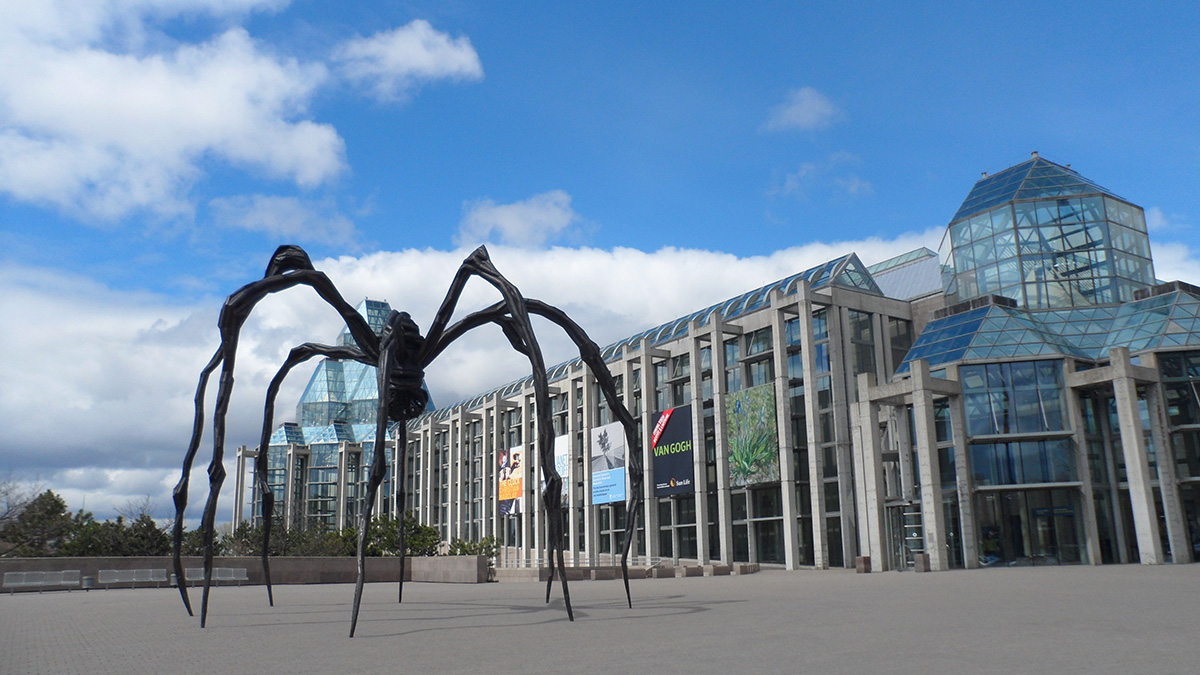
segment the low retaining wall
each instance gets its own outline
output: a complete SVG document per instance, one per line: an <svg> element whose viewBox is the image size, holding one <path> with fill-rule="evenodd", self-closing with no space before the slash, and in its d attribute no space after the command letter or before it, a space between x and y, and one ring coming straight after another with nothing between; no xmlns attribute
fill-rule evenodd
<svg viewBox="0 0 1200 675"><path fill-rule="evenodd" d="M172 572L172 559L168 557L100 557L78 558L60 557L56 558L22 558L0 559L0 572L79 570L83 577L98 578L100 570L166 569L169 576ZM354 583L357 577L357 559L352 557L271 557L270 562L272 584ZM488 579L488 565L486 556L437 556L407 558L405 579L418 582L461 583L485 583ZM395 582L399 580L400 560L394 557L371 557L366 560L366 582ZM264 580L260 558L220 556L214 558L214 567L246 568L249 579L248 584L263 584ZM203 567L203 558L186 555L182 560L184 568Z"/></svg>

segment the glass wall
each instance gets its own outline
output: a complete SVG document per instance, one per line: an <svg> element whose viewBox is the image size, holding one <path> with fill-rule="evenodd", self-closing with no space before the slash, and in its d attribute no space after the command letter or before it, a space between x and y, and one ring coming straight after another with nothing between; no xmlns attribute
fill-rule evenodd
<svg viewBox="0 0 1200 675"><path fill-rule="evenodd" d="M990 294L1012 298L1021 306L1031 309L1092 306L1132 300L1134 290L1154 285L1155 281L1143 209L1109 196L1069 196L1008 202L950 223L939 253L944 261L947 293L959 301Z"/></svg>

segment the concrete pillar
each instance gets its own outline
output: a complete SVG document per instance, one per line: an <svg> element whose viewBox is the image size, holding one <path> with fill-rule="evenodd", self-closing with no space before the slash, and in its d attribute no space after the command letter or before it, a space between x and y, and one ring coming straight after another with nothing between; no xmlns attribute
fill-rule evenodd
<svg viewBox="0 0 1200 675"><path fill-rule="evenodd" d="M968 452L964 404L962 395L956 395L949 398L949 408L956 469L956 484L964 564L967 569L974 569L980 567L979 555L980 551L976 529L976 521L974 515L974 489Z"/></svg>
<svg viewBox="0 0 1200 675"><path fill-rule="evenodd" d="M942 501L940 459L938 454L933 396L928 384L931 378L928 363L922 359L911 363L914 385L913 400L920 486L923 534L926 554L928 555L931 571L940 571L948 569L948 561L945 550L946 532Z"/></svg>
<svg viewBox="0 0 1200 675"><path fill-rule="evenodd" d="M339 442L337 446L337 478L335 494L335 527L339 532L349 526L356 526L358 522L348 522L346 503L348 496L347 488L350 482L348 475L348 451L346 442Z"/></svg>
<svg viewBox="0 0 1200 675"><path fill-rule="evenodd" d="M641 339L638 360L641 377L641 389L643 432L642 450L645 461L645 480L643 486L643 497L645 505L645 545L646 555L651 558L657 558L661 555L659 540L658 500L655 493L655 481L653 467L653 454L650 448L652 431L657 421L655 395L658 384L651 355L652 346L649 339Z"/></svg>
<svg viewBox="0 0 1200 675"><path fill-rule="evenodd" d="M583 457L586 466L586 458L583 454L583 447L579 439L579 432L586 433L587 428L578 412L578 406L581 401L581 392L577 384L580 379L572 377L567 380L567 394L568 475L563 477L567 487L568 518L564 525L568 530L566 534L568 551L567 557L577 566L580 561L581 542L579 541L580 507L589 500L586 494L582 503L578 498L579 490L577 483L584 479L579 470L580 465L578 458ZM582 474L589 474L588 467L584 466Z"/></svg>
<svg viewBox="0 0 1200 675"><path fill-rule="evenodd" d="M886 486L883 470L883 460L879 424L880 420L877 404L870 401L867 393L875 384L873 374L863 373L858 376L859 402L855 405L857 414L855 427L858 437L855 444L857 492L859 496L860 510L860 550L871 558L871 571L887 571L889 567L884 543L886 498Z"/></svg>
<svg viewBox="0 0 1200 675"><path fill-rule="evenodd" d="M1088 446L1080 394L1073 389L1067 387L1063 393L1075 451L1074 455L1077 475L1080 482L1080 497L1085 537L1085 547L1090 565L1098 565L1102 563L1098 523L1096 516L1094 496L1094 487L1088 457ZM1067 359L1064 365L1064 375L1075 372L1077 362Z"/></svg>
<svg viewBox="0 0 1200 675"><path fill-rule="evenodd" d="M841 528L844 567L852 567L858 552L857 526L853 506L855 502L850 431L849 427L851 390L848 386L848 379L853 371L853 348L849 340L848 313L845 308L835 305L827 307L835 440L838 463L838 478Z"/></svg>
<svg viewBox="0 0 1200 675"><path fill-rule="evenodd" d="M785 302L781 290L773 290L770 297L770 315L775 376L774 380L779 448L780 484L786 569L796 569L799 563L796 490L795 470L792 458L795 445L792 436L787 365L787 348L784 310Z"/></svg>
<svg viewBox="0 0 1200 675"><path fill-rule="evenodd" d="M598 565L599 516L598 511L599 507L592 502L593 481L591 463L592 445L591 430L597 426L599 421L596 417L596 411L599 401L603 399L603 394L597 391L595 375L589 370L585 368L583 376L583 416L581 424L584 431L582 456L584 465L583 477L584 481L583 513L584 525L584 548L586 552L586 561L590 567Z"/></svg>
<svg viewBox="0 0 1200 675"><path fill-rule="evenodd" d="M256 456L257 452L249 451L246 445L237 447L235 462L235 495L234 510L232 522L232 529L236 529L244 519L246 476L246 460L248 455L252 457ZM253 507L250 512L253 513Z"/></svg>
<svg viewBox="0 0 1200 675"><path fill-rule="evenodd" d="M731 494L728 460L728 448L726 439L724 414L726 391L725 371L726 363L724 347L725 336L722 318L714 313L711 322L711 333L715 436L718 509L717 521L720 544L721 560L727 564L733 563L733 544Z"/></svg>
<svg viewBox="0 0 1200 675"><path fill-rule="evenodd" d="M799 318L801 327L801 353L804 372L806 419L806 428L809 469L811 509L812 515L811 521L814 555L814 567L821 569L828 568L828 536L825 516L826 506L823 486L824 461L819 442L819 421L816 392L816 371L815 344L812 320L814 305L810 297L809 281L801 280L797 288Z"/></svg>
<svg viewBox="0 0 1200 675"><path fill-rule="evenodd" d="M708 450L704 445L704 372L700 365L700 322L694 318L688 326L687 342L688 348L688 358L691 364L692 401L692 447L693 456L692 472L696 475L692 485L696 489L693 494L696 501L696 562L705 566L712 561L708 553L709 542L708 527Z"/></svg>
<svg viewBox="0 0 1200 675"><path fill-rule="evenodd" d="M1167 429L1167 424L1160 384L1155 383L1146 388L1146 394L1152 437L1156 451L1157 474L1163 507L1168 540L1170 546L1172 563L1193 563L1193 552L1176 476L1174 452Z"/></svg>
<svg viewBox="0 0 1200 675"><path fill-rule="evenodd" d="M1110 350L1110 361L1116 373L1113 384L1130 497L1140 558L1143 564L1162 564L1163 554L1149 469L1147 449L1141 421L1135 380L1132 375L1128 348L1118 347Z"/></svg>

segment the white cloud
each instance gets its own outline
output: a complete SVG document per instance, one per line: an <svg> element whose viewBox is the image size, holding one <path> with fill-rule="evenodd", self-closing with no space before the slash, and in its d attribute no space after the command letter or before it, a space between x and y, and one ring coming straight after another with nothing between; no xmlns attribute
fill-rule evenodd
<svg viewBox="0 0 1200 675"><path fill-rule="evenodd" d="M136 35L152 30L149 20L190 13L237 14L254 9L279 7L280 2L225 1L191 2L162 0L131 3L7 3L0 17L0 87L0 189L18 200L52 206L83 219L113 221L139 211L170 218L192 213L187 191L203 173L203 162L212 159L305 186L319 185L344 169L344 143L332 126L305 119L307 104L327 77L324 65L303 63L269 53L242 28L232 28L206 41L147 52ZM128 38L122 49L110 44L121 34Z"/></svg>
<svg viewBox="0 0 1200 675"><path fill-rule="evenodd" d="M1197 277L1196 270L1200 269L1200 253L1187 244L1178 242L1151 241L1155 275L1159 279L1165 281L1181 280L1190 283L1194 283Z"/></svg>
<svg viewBox="0 0 1200 675"><path fill-rule="evenodd" d="M795 171L786 173L778 183L767 191L770 195L790 195L803 197L812 192L840 192L850 197L866 197L874 194L873 184L859 176L852 168L860 164L860 160L854 155L846 152L834 152L823 160L803 162Z"/></svg>
<svg viewBox="0 0 1200 675"><path fill-rule="evenodd" d="M464 204L464 215L455 243L464 246L492 241L492 234L498 235L501 243L525 247L537 247L553 240L570 226L580 220L580 216L571 208L571 196L563 190L551 190L511 204L497 204L489 199L481 200Z"/></svg>
<svg viewBox="0 0 1200 675"><path fill-rule="evenodd" d="M340 64L341 71L348 79L368 85L380 100L404 100L410 90L425 83L443 79L477 81L483 78L483 70L478 56L467 37L452 38L447 34L436 30L426 21L418 19L404 26L367 37L356 38L343 43L334 51L333 59Z"/></svg>
<svg viewBox="0 0 1200 675"><path fill-rule="evenodd" d="M214 218L219 224L268 234L273 237L298 242L315 242L341 244L353 242L355 231L353 223L338 211L335 204L330 200L318 201L268 195L249 195L214 199L209 203L214 213Z"/></svg>
<svg viewBox="0 0 1200 675"><path fill-rule="evenodd" d="M778 131L790 129L817 130L829 128L842 117L842 112L829 98L814 88L806 86L791 92L785 101L772 107L768 119L764 124L764 129L768 131Z"/></svg>
<svg viewBox="0 0 1200 675"><path fill-rule="evenodd" d="M1153 206L1145 210L1145 218L1147 227L1150 232L1161 233L1188 227L1189 226L1185 217L1179 214L1168 214L1161 207Z"/></svg>

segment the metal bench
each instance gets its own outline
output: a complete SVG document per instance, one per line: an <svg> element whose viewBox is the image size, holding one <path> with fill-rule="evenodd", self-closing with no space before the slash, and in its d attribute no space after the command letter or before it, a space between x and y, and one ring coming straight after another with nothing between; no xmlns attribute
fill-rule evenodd
<svg viewBox="0 0 1200 675"><path fill-rule="evenodd" d="M242 582L249 582L248 572L247 568L231 568L213 567L212 580L214 584L218 584L223 581L228 582L238 582L239 587ZM204 568L185 568L185 578L186 582L193 585L202 583L204 578ZM175 576L171 574L171 584L175 585Z"/></svg>
<svg viewBox="0 0 1200 675"><path fill-rule="evenodd" d="M81 574L79 570L65 570L61 571L49 571L6 572L4 576L3 587L10 589L10 594L20 587L29 589L36 588L41 592L44 588L65 588L69 591L73 587L79 587L81 582Z"/></svg>
<svg viewBox="0 0 1200 675"><path fill-rule="evenodd" d="M149 567L144 569L118 570L100 570L98 581L107 588L110 584L131 584L135 589L139 583L148 584L153 583L157 588L168 581L165 568L154 569Z"/></svg>

